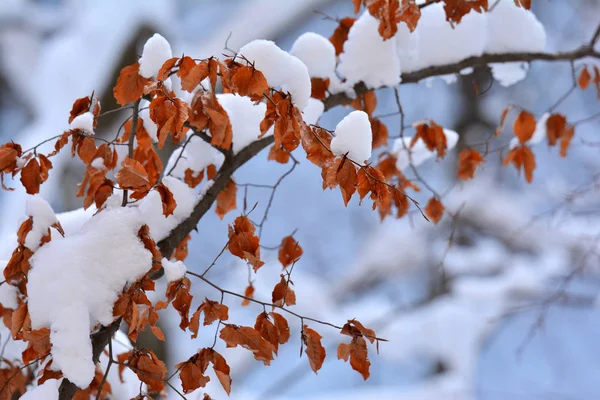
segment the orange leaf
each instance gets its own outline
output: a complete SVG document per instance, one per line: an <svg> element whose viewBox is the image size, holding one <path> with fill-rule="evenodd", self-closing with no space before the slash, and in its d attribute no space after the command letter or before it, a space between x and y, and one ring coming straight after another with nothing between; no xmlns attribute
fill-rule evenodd
<svg viewBox="0 0 600 400"><path fill-rule="evenodd" d="M579 85L581 89L585 90L589 86L591 79L591 75L587 67L584 67L584 68L581 72L578 79L578 85Z"/></svg>
<svg viewBox="0 0 600 400"><path fill-rule="evenodd" d="M128 157L122 162L122 168L115 176L119 185L123 189L146 192L152 187L148 179L148 175L142 164L135 160Z"/></svg>
<svg viewBox="0 0 600 400"><path fill-rule="evenodd" d="M272 302L277 305L281 306L286 305L290 306L296 304L296 298L295 293L290 286L282 273L280 282L276 284L273 290L272 295ZM289 283L292 283L291 280Z"/></svg>
<svg viewBox="0 0 600 400"><path fill-rule="evenodd" d="M531 150L526 146L522 145L513 149L509 151L504 161L505 166L512 162L516 168L519 173L522 167L524 171L527 182L531 183L533 178L533 172L536 166L535 157ZM561 153L562 151L563 144L561 140ZM568 146L568 143L565 145Z"/></svg>
<svg viewBox="0 0 600 400"><path fill-rule="evenodd" d="M560 114L552 114L548 119L546 123L546 127L548 142L549 146L554 146L557 142L563 135L565 131L567 122L566 118Z"/></svg>
<svg viewBox="0 0 600 400"><path fill-rule="evenodd" d="M525 144L529 140L533 134L536 128L536 121L534 117L529 113L525 111L521 111L514 123L514 127L513 128L516 136L519 140L521 144Z"/></svg>
<svg viewBox="0 0 600 400"><path fill-rule="evenodd" d="M257 330L250 327L231 325L226 325L220 332L219 337L225 342L227 347L233 347L240 346L252 351L255 359L262 362L266 365L270 365L270 363L273 359L274 346L270 342L263 338Z"/></svg>
<svg viewBox="0 0 600 400"><path fill-rule="evenodd" d="M560 153L561 157L566 157L567 155L567 150L573 137L574 137L574 126L572 125L568 127L567 127L564 133L561 137L560 144ZM535 163L534 161L533 168L535 168Z"/></svg>
<svg viewBox="0 0 600 400"><path fill-rule="evenodd" d="M356 168L352 162L344 156L338 156L332 161L326 169L325 174L324 187L332 188L339 185L345 205L347 205L356 190L355 182L357 177Z"/></svg>
<svg viewBox="0 0 600 400"><path fill-rule="evenodd" d="M127 66L122 69L118 78L117 83L113 90L114 96L118 104L122 105L122 106L140 99L143 93L144 87L150 80L139 75L139 62L134 63L134 64Z"/></svg>
<svg viewBox="0 0 600 400"><path fill-rule="evenodd" d="M342 359L347 362L350 358L350 363L353 369L358 372L363 376L364 380L368 379L370 375L369 370L370 364L368 357L366 342L363 337L354 336L349 344L341 343L338 347L337 351L338 359Z"/></svg>
<svg viewBox="0 0 600 400"><path fill-rule="evenodd" d="M32 158L21 171L21 176L20 180L26 190L27 194L35 194L39 193L40 187L43 181L40 166L37 160L34 158Z"/></svg>
<svg viewBox="0 0 600 400"><path fill-rule="evenodd" d="M265 263L260 260L260 249L258 236L254 235L255 228L251 221L245 216L240 216L235 219L233 226L229 225L229 239L228 250L234 255L246 261L253 266L254 271L256 271Z"/></svg>
<svg viewBox="0 0 600 400"><path fill-rule="evenodd" d="M310 365L312 369L315 373L321 368L325 358L326 354L325 348L321 345L321 336L315 331L310 328L306 325L304 325L302 333L302 339L306 347L305 351L308 357Z"/></svg>
<svg viewBox="0 0 600 400"><path fill-rule="evenodd" d="M161 183L154 188L159 192L161 199L163 211L163 215L166 217L173 214L177 204L172 193L168 188L168 187Z"/></svg>
<svg viewBox="0 0 600 400"><path fill-rule="evenodd" d="M164 378L166 377L167 369L164 363L156 356L152 350L146 349L138 350L134 349L129 359L128 364L142 382L147 383L149 391L161 391L164 387Z"/></svg>
<svg viewBox="0 0 600 400"><path fill-rule="evenodd" d="M420 123L415 127L416 133L410 143L410 148L412 148L419 138L424 142L427 148L431 151L437 150L438 157L444 158L447 147L447 143L446 136L441 126L430 120L428 123Z"/></svg>
<svg viewBox="0 0 600 400"><path fill-rule="evenodd" d="M251 284L245 288L244 296L247 298L243 299L241 306L247 306L249 305L251 301L247 299L252 299L255 290L253 286Z"/></svg>
<svg viewBox="0 0 600 400"><path fill-rule="evenodd" d="M465 180L473 178L475 172L477 168L480 163L485 161L479 152L473 149L463 149L459 155L458 168L457 176L461 179Z"/></svg>
<svg viewBox="0 0 600 400"><path fill-rule="evenodd" d="M279 326L270 321L269 316L265 311L264 313L259 314L256 320L254 328L260 333L262 337L268 341L273 345L275 354L278 354L278 345L286 343L289 338L289 328L286 320L278 314L280 318L275 322L279 322ZM279 332L281 327L284 332Z"/></svg>
<svg viewBox="0 0 600 400"><path fill-rule="evenodd" d="M216 212L220 219L221 219L230 211L234 210L237 206L236 201L237 187L233 179L229 179L223 190L221 190L217 196L216 201L217 205L216 208Z"/></svg>
<svg viewBox="0 0 600 400"><path fill-rule="evenodd" d="M435 223L437 224L442 217L444 213L444 206L439 200L434 197L432 197L427 204L425 210L426 215Z"/></svg>
<svg viewBox="0 0 600 400"><path fill-rule="evenodd" d="M332 35L329 39L334 46L335 47L336 55L342 54L344 44L348 38L349 31L352 26L356 20L355 18L347 17L340 20L339 24L334 31Z"/></svg>
<svg viewBox="0 0 600 400"><path fill-rule="evenodd" d="M15 143L9 142L0 147L0 173L2 172L11 173L16 167L17 160L22 154L21 146Z"/></svg>
<svg viewBox="0 0 600 400"><path fill-rule="evenodd" d="M263 74L263 73L255 69L251 66L241 66L231 77L231 82L236 92L240 95L250 97L252 101L257 101L263 99L265 93L269 93L269 86L266 79Z"/></svg>
<svg viewBox="0 0 600 400"><path fill-rule="evenodd" d="M279 248L279 252L278 256L279 260L283 266L285 268L297 261L301 257L303 253L302 247L298 243L292 236L287 236L282 239L281 244Z"/></svg>

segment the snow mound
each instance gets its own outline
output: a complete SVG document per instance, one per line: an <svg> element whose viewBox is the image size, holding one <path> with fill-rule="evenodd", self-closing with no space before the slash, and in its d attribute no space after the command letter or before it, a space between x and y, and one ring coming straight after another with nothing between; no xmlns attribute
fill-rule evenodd
<svg viewBox="0 0 600 400"><path fill-rule="evenodd" d="M75 117L70 124L69 127L70 130L78 129L82 130L91 134L94 134L94 115L90 112L86 112Z"/></svg>
<svg viewBox="0 0 600 400"><path fill-rule="evenodd" d="M265 103L261 103L255 104L249 97L232 94L219 94L217 97L218 101L228 114L232 127L233 141L232 148L234 153L238 153L242 149L254 141L258 140L258 136L261 135L260 124L265 117L266 107Z"/></svg>
<svg viewBox="0 0 600 400"><path fill-rule="evenodd" d="M371 126L368 115L362 111L353 111L338 123L335 130L335 136L331 142L331 150L336 156L345 155L350 159L358 163L362 164L371 157L372 145L372 133Z"/></svg>
<svg viewBox="0 0 600 400"><path fill-rule="evenodd" d="M39 248L42 237L48 233L48 229L54 224L58 222L57 217L48 202L39 195L32 195L27 197L26 204L26 214L31 217L33 220L32 230L27 235L24 245L34 252Z"/></svg>
<svg viewBox="0 0 600 400"><path fill-rule="evenodd" d="M339 58L338 70L346 79L350 86L362 81L368 87L373 89L385 86L394 86L400 83L401 66L396 50L396 37L384 41L378 31L379 21L365 11L356 21L350 29L348 39L344 44L344 49Z"/></svg>
<svg viewBox="0 0 600 400"><path fill-rule="evenodd" d="M245 59L263 73L268 82L269 86L280 86L284 91L288 91L292 96L292 100L297 107L302 110L307 106L311 93L311 85L309 72L305 64L298 58L280 49L274 42L267 40L259 39L250 42L242 47L239 52Z"/></svg>
<svg viewBox="0 0 600 400"><path fill-rule="evenodd" d="M162 260L162 265L164 269L166 279L170 282L178 280L184 277L187 269L182 261L175 261L173 262L164 257Z"/></svg>
<svg viewBox="0 0 600 400"><path fill-rule="evenodd" d="M149 270L152 264L152 256L144 247L137 234L144 221L140 212L133 208L118 208L101 212L89 220L78 233L60 240L49 242L38 250L31 259L32 267L27 285L29 311L33 330L48 326L51 330L52 356L54 361L68 379L80 387L86 387L93 379L95 366L92 360L92 349L89 333L96 324L109 325L113 320L113 306L125 284L136 280Z"/></svg>
<svg viewBox="0 0 600 400"><path fill-rule="evenodd" d="M307 32L297 38L290 51L291 54L301 60L306 66L311 77L324 78L328 78L334 74L336 63L336 59L335 48L331 42L326 38L318 34L311 32Z"/></svg>
<svg viewBox="0 0 600 400"><path fill-rule="evenodd" d="M156 78L158 73L158 72L166 60L172 58L172 52L170 44L164 37L157 33L155 33L152 37L147 40L143 48L142 56L139 60L139 74L146 78Z"/></svg>

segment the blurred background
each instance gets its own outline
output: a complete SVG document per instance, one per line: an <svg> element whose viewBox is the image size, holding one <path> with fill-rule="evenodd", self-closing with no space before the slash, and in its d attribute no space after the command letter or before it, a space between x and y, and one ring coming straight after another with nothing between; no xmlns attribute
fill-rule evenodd
<svg viewBox="0 0 600 400"><path fill-rule="evenodd" d="M361 207L355 199L345 209L338 191L322 191L320 171L298 152L301 163L277 188L261 241L266 265L252 278L258 298L268 300L281 271L276 252L267 250L293 231L305 251L293 272L298 305L293 307L301 314L340 325L354 317L390 341L370 350L371 378L367 381L335 356L337 344L346 339L330 327L308 324L321 334L329 355L317 377L310 369L306 357L300 357L300 321L289 316L292 338L269 368L254 360L248 351L217 346L232 367L233 399L590 399L599 397L600 349L599 275L600 201L596 188L600 181L599 118L579 123L567 159L542 143L534 148L538 165L531 185L511 167L502 167L502 151L493 151L475 179L465 184L456 181L456 150L440 161L431 160L419 167L419 174L441 194L450 213L435 227L414 211L402 219L380 221L367 199ZM121 67L135 62L146 39L158 31L171 43L174 55L184 54L197 58L223 54L225 45L234 50L255 38L273 39L282 49L289 49L297 36L309 30L329 37L338 24L331 19L354 15L351 0L220 0L133 0L129 1L1 0L0 5L0 144L13 139L27 148L68 128L68 114L74 99L96 93L105 111L117 107L111 92ZM572 87L570 63L533 63L525 80L507 88L493 82L486 67L449 85L440 79L420 84L401 85L400 94L407 122L429 118L460 134L459 149L471 143L481 143L497 128L504 106L515 103L539 116ZM569 50L588 42L600 20L600 4L597 0L549 1L534 1L533 10L547 30L547 51ZM212 212L201 221L190 245L187 269L203 272L227 242L227 225L240 213L236 210L221 220ZM170 368L212 343L215 326L202 327L197 340L178 330L176 316L169 312L160 318L168 345L145 338L143 344L155 347ZM60 156L42 193L59 213L80 207L81 201L74 196L84 168L79 161ZM236 173L236 182L273 185L289 167L266 161L265 151ZM246 265L224 254L210 273L212 279L226 289L242 292L249 282ZM556 108L571 121L582 120L600 111L595 92L577 90ZM15 231L23 214L23 192L0 193L0 237ZM391 136L398 136L400 124L392 89L379 90L376 116L382 116ZM251 326L262 307L237 307L239 299L226 297L232 323ZM271 190L249 186L246 200L257 220L263 215ZM100 123L97 134L113 135L125 117L117 112ZM350 109L339 106L321 117L320 125L331 130ZM194 307L206 296L217 301L220 293L193 281ZM503 148L511 138L510 128L491 142L491 150ZM206 390L216 399L227 396L213 377ZM432 194L424 187L415 196L423 205ZM242 190L238 191L238 208L242 208ZM186 397L201 398L202 390Z"/></svg>

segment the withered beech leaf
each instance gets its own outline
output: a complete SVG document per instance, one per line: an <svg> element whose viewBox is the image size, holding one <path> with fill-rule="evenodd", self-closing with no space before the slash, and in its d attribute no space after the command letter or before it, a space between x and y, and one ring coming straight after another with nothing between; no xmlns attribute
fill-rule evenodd
<svg viewBox="0 0 600 400"><path fill-rule="evenodd" d="M515 121L513 128L516 136L519 140L521 144L525 144L532 136L536 128L536 121L533 115L525 111L521 111Z"/></svg>
<svg viewBox="0 0 600 400"><path fill-rule="evenodd" d="M302 248L296 240L291 235L283 238L279 248L278 258L280 262L283 266L285 268L297 261L301 257L303 253Z"/></svg>
<svg viewBox="0 0 600 400"><path fill-rule="evenodd" d="M233 179L229 179L223 190L221 190L217 196L216 201L216 212L220 219L221 219L230 211L234 210L237 206L237 187Z"/></svg>
<svg viewBox="0 0 600 400"><path fill-rule="evenodd" d="M296 304L296 298L294 290L290 287L291 281L286 280L285 276L282 273L280 282L276 284L273 290L272 295L272 300L273 304L281 306L286 305L290 306Z"/></svg>
<svg viewBox="0 0 600 400"><path fill-rule="evenodd" d="M221 329L219 337L225 342L227 347L233 347L240 346L249 350L253 353L255 360L262 361L266 365L270 365L270 363L273 359L274 346L268 341L262 337L260 333L255 329L250 327L231 325L227 325Z"/></svg>
<svg viewBox="0 0 600 400"><path fill-rule="evenodd" d="M167 186L161 183L154 188L160 194L163 212L163 214L166 218L167 216L172 215L177 205L177 203L172 193Z"/></svg>
<svg viewBox="0 0 600 400"><path fill-rule="evenodd" d="M254 270L256 271L265 264L260 259L260 249L258 237L254 234L255 228L252 222L245 216L240 216L235 219L233 226L229 225L229 239L228 250L234 255L245 260L252 265Z"/></svg>
<svg viewBox="0 0 600 400"><path fill-rule="evenodd" d="M444 207L442 203L436 198L432 197L428 202L425 208L425 212L428 217L432 221L437 224L443 216L444 212Z"/></svg>
<svg viewBox="0 0 600 400"><path fill-rule="evenodd" d="M476 170L479 164L485 161L482 155L477 151L473 149L468 148L461 151L459 155L457 176L461 179L465 180L473 178Z"/></svg>
<svg viewBox="0 0 600 400"><path fill-rule="evenodd" d="M144 87L150 80L139 75L139 62L134 63L134 64L127 66L122 69L118 78L117 83L113 90L114 96L118 104L122 106L140 99L143 93Z"/></svg>
<svg viewBox="0 0 600 400"><path fill-rule="evenodd" d="M533 179L533 172L536 166L535 157L533 153L529 147L522 145L509 151L506 156L504 160L504 164L505 166L512 162L519 173L522 168L524 170L526 181L529 183L531 183ZM561 143L561 151L562 149L562 141Z"/></svg>
<svg viewBox="0 0 600 400"><path fill-rule="evenodd" d="M140 162L128 157L122 162L122 168L116 175L117 182L121 188L137 191L148 191L151 187L146 170L144 168Z"/></svg>
<svg viewBox="0 0 600 400"><path fill-rule="evenodd" d="M306 352L312 370L316 373L320 370L324 361L326 355L326 351L321 342L322 336L312 329L305 325L304 325L302 333L302 339L306 347L305 354Z"/></svg>
<svg viewBox="0 0 600 400"><path fill-rule="evenodd" d="M342 343L338 346L337 353L338 359L342 359L346 361L350 360L350 363L353 369L361 374L366 381L370 375L369 369L370 367L370 363L368 359L368 354L366 342L364 338L359 336L354 336L349 344Z"/></svg>

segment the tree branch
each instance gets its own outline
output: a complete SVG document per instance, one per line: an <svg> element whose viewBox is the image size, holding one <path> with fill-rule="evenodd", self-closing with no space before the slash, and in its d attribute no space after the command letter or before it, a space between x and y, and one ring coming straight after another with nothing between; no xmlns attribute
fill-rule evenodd
<svg viewBox="0 0 600 400"><path fill-rule="evenodd" d="M269 145L274 141L274 136L267 136L250 144L235 155L228 155L214 180L212 185L196 205L191 215L177 226L168 237L157 243L163 257L169 257L178 244L194 229L204 214L209 210L216 199L217 195L220 193L236 170Z"/></svg>
<svg viewBox="0 0 600 400"><path fill-rule="evenodd" d="M574 61L587 57L600 58L600 52L594 50L593 44L588 45L584 45L572 51L552 53L540 52L533 52L486 54L470 57L455 63L429 67L414 71L401 74L401 84L417 83L425 79L441 75L456 74L465 69L485 66L494 63L525 62L544 61ZM351 102L352 98L342 92L334 94L326 98L324 102L326 110ZM356 94L360 96L369 90L361 81L354 88ZM600 26L595 34L592 43L595 43L600 37Z"/></svg>

